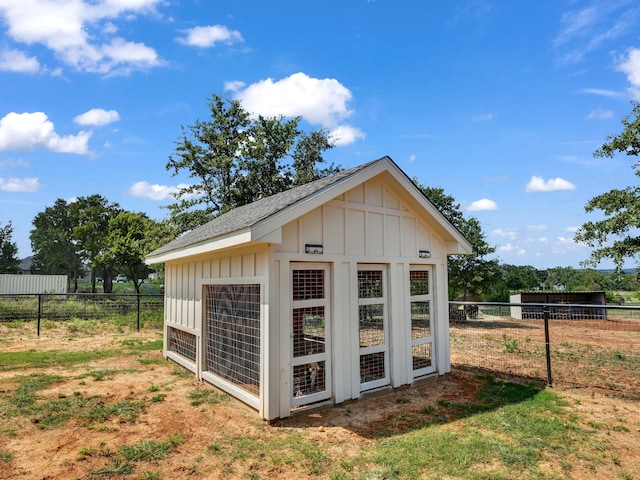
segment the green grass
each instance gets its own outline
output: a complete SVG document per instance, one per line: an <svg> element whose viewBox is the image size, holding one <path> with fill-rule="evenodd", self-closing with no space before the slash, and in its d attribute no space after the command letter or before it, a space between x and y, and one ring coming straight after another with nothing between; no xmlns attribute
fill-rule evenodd
<svg viewBox="0 0 640 480"><path fill-rule="evenodd" d="M537 386L498 381L491 377L482 377L485 383L473 402L438 402L439 418L446 417L449 425L456 420L456 427L451 429L435 423L384 438L377 443L370 454L364 454L361 460L370 465L369 474L374 478L489 478L493 479L526 478L552 478L556 474L548 476L542 467L547 454L562 456L575 454L578 445L587 434L579 428L577 417L569 411L567 403L553 392L542 390ZM434 414L433 409L428 409L427 414ZM556 475L562 476L559 470Z"/></svg>
<svg viewBox="0 0 640 480"><path fill-rule="evenodd" d="M229 396L223 393L219 393L211 389L205 388L200 388L190 393L188 397L192 406L199 406L204 404L214 405L219 403L229 401Z"/></svg>
<svg viewBox="0 0 640 480"><path fill-rule="evenodd" d="M135 339L128 344L126 340L122 342L124 348L118 348L90 351L80 351L76 352L56 349L52 350L38 351L34 349L22 352L0 352L0 371L5 371L26 368L45 368L53 366L69 366L86 363L97 360L125 355L134 355L143 352L158 350L162 349L162 340L137 343Z"/></svg>
<svg viewBox="0 0 640 480"><path fill-rule="evenodd" d="M327 452L325 447L296 433L283 436L275 434L272 439L256 438L249 436L239 436L226 435L223 441L210 444L207 448L210 453L226 459L229 464L244 464L248 463L268 469L285 465L296 466L301 474L308 475L319 475L327 472L331 466L331 458Z"/></svg>
<svg viewBox="0 0 640 480"><path fill-rule="evenodd" d="M65 425L73 419L90 428L97 423L103 423L112 418L118 418L121 423L132 423L146 410L146 403L142 401L125 400L111 404L107 404L98 397L87 398L77 391L73 395L59 394L56 400L39 400L38 392L48 388L53 385L63 383L65 378L55 375L32 375L27 377L17 379L19 384L14 393L7 398L7 404L11 408L3 408L1 414L5 418L25 416L40 429L53 429Z"/></svg>

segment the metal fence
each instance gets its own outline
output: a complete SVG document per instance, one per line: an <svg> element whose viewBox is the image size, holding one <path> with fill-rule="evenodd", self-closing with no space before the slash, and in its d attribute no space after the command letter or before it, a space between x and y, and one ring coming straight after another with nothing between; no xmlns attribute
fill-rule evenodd
<svg viewBox="0 0 640 480"><path fill-rule="evenodd" d="M640 399L640 307L626 307L602 305L567 304L491 303L450 302L450 332L452 365L458 367L470 367L553 384L592 389Z"/></svg>
<svg viewBox="0 0 640 480"><path fill-rule="evenodd" d="M0 295L0 322L33 322L39 336L43 325L47 326L51 322L56 322L80 320L93 321L110 321L120 326L130 326L138 330L142 327L153 328L161 328L163 321L164 299L163 295L107 294L73 293L75 294L24 294Z"/></svg>

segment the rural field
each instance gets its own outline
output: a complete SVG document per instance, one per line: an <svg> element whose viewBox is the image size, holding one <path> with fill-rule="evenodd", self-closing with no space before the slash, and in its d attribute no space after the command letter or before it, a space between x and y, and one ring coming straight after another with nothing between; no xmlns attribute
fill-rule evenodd
<svg viewBox="0 0 640 480"><path fill-rule="evenodd" d="M7 322L0 325L0 479L269 479L273 478L362 479L640 479L640 402L635 398L613 395L611 391L588 387L570 388L561 382L552 388L517 375L495 376L471 366L470 356L448 375L413 388L397 390L328 408L308 410L270 424L259 419L253 410L196 379L174 364L162 359L160 330L129 331L104 323L75 321L50 323L38 338L32 324ZM534 333L522 337L495 335L496 341L512 347L507 353L525 355ZM455 357L461 351L464 334L459 327L452 342ZM573 337L565 341L564 349L578 348ZM491 332L481 332L478 337L490 343Z"/></svg>

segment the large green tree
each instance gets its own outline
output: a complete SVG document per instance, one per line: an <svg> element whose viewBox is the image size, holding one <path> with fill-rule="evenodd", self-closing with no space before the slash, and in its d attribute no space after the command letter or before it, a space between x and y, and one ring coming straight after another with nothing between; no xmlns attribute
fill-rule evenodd
<svg viewBox="0 0 640 480"><path fill-rule="evenodd" d="M12 274L20 272L20 260L17 255L18 251L17 244L12 241L13 227L12 223L10 220L4 227L0 227L0 273L8 273Z"/></svg>
<svg viewBox="0 0 640 480"><path fill-rule="evenodd" d="M460 297L466 301L469 297L490 296L500 276L497 260L489 260L485 257L495 253L495 248L487 243L485 235L479 222L475 217L465 217L460 206L453 197L445 193L444 189L440 187L421 186L417 178L411 179L449 221L459 230L472 245L472 253L468 255L459 255L451 256L448 261L449 283L449 298L453 300Z"/></svg>
<svg viewBox="0 0 640 480"><path fill-rule="evenodd" d="M106 239L109 232L108 228L110 220L119 214L122 210L117 203L111 203L101 195L96 194L86 197L80 197L68 205L72 216L76 222L72 232L72 237L75 241L83 260L89 265L91 272L91 292L96 293L96 275L99 270L103 276L103 288L105 293L110 293L112 289L112 280L113 266L100 261L100 254L106 247Z"/></svg>
<svg viewBox="0 0 640 480"><path fill-rule="evenodd" d="M595 266L605 259L612 259L617 269L622 269L626 259L633 259L637 261L640 257L640 237L637 232L640 225L640 186L630 186L623 189L615 189L592 198L585 206L586 213L599 211L604 218L600 220L587 222L579 228L575 236L576 241L587 245L593 249L589 258L583 262L583 266ZM636 157L640 154L640 102L633 102L632 112L623 118L622 123L624 127L620 134L607 136L605 143L594 152L594 156L611 158L617 153L623 153L629 156ZM632 166L636 176L640 176L640 162L636 161Z"/></svg>
<svg viewBox="0 0 640 480"><path fill-rule="evenodd" d="M210 119L199 120L189 127L182 127L182 136L175 141L176 149L165 166L174 176L185 173L190 181L189 185L179 189L175 195L176 201L167 207L170 211L172 220L179 232L190 230L231 209L333 173L339 169L332 165L325 167L322 153L333 147L325 131L303 132L300 127L301 117L285 118L281 116L273 118L252 117L237 100L228 100L213 94L208 100Z"/></svg>
<svg viewBox="0 0 640 480"><path fill-rule="evenodd" d="M83 274L83 265L80 248L73 234L74 229L77 224L77 220L65 200L58 198L51 207L46 207L44 211L37 214L32 221L33 228L30 233L30 239L33 253L32 269L35 273L48 274L64 274L68 276L69 281L73 283L73 291L77 292L78 286L77 278Z"/></svg>
<svg viewBox="0 0 640 480"><path fill-rule="evenodd" d="M175 238L174 231L168 222L157 222L149 218L146 214L127 211L121 211L108 222L108 234L105 240L104 248L98 256L98 261L103 264L113 265L119 272L125 274L133 284L137 293L139 294L141 285L154 269L145 264L145 256L153 250Z"/></svg>
<svg viewBox="0 0 640 480"><path fill-rule="evenodd" d="M104 248L108 231L109 220L121 210L119 206L98 195L93 195L68 202L59 198L52 206L37 214L32 223L34 227L31 231L30 236L34 257L33 261L34 269L40 273L57 274L66 274L73 283L73 292L78 290L77 278L84 274L87 265L91 271L92 292L96 293L96 272L99 271L104 277L103 289L106 294L112 292L112 265L100 262L100 254Z"/></svg>

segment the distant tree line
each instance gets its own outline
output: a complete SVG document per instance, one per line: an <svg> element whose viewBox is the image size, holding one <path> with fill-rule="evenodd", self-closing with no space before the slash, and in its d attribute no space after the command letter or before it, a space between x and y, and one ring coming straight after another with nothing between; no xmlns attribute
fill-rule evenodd
<svg viewBox="0 0 640 480"><path fill-rule="evenodd" d="M97 194L67 202L61 198L34 218L30 237L33 253L31 272L37 274L67 274L74 292L78 290L78 278L85 275L87 268L90 274L92 294L96 292L96 282L99 276L102 280L104 293L111 293L115 274L123 274L131 281L138 293L143 282L154 269L144 263L144 258L148 252L175 238L175 230L168 221L157 222L143 213L126 211L116 203L111 203L105 198Z"/></svg>

